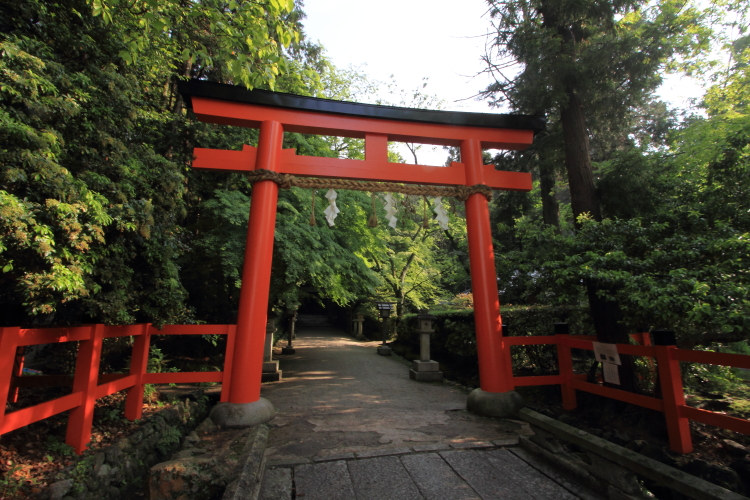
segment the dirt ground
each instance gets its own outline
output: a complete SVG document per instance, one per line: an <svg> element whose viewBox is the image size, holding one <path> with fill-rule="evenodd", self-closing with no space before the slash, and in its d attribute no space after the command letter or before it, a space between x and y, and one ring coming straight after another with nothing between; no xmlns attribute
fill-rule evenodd
<svg viewBox="0 0 750 500"><path fill-rule="evenodd" d="M56 476L61 469L74 463L76 456L70 446L64 445L68 411L0 436L0 500L32 498L39 494L50 484L56 481ZM132 433L141 424L129 421L123 417L125 392L99 399L96 404L91 449L103 448L115 441ZM58 391L47 389L25 395L25 399L20 400L18 405L24 407L59 396ZM143 407L143 419L148 417L164 409L171 407L171 403L155 394Z"/></svg>

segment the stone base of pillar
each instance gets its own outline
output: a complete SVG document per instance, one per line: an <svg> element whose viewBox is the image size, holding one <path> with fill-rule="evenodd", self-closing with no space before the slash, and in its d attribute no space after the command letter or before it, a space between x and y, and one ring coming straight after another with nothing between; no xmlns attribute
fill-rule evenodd
<svg viewBox="0 0 750 500"><path fill-rule="evenodd" d="M355 340L362 341L367 341L368 339L361 333L359 333L354 336Z"/></svg>
<svg viewBox="0 0 750 500"><path fill-rule="evenodd" d="M439 363L432 360L428 361L414 360L409 375L411 379L422 382L443 382L443 373L439 369Z"/></svg>
<svg viewBox="0 0 750 500"><path fill-rule="evenodd" d="M391 356L393 351L391 347L386 345L382 345L377 348L377 352L379 355L386 356Z"/></svg>
<svg viewBox="0 0 750 500"><path fill-rule="evenodd" d="M519 410L525 406L522 398L516 391L510 391L502 393L495 393L482 391L479 387L470 393L467 400L467 410L472 413L483 416L506 418L507 417L515 416Z"/></svg>
<svg viewBox="0 0 750 500"><path fill-rule="evenodd" d="M279 363L278 359L273 361L265 362L263 364L262 371L262 375L261 382L273 382L281 380L282 376L282 371L278 369Z"/></svg>
<svg viewBox="0 0 750 500"><path fill-rule="evenodd" d="M219 403L213 407L209 415L212 421L217 425L223 428L243 428L265 423L276 417L276 410L270 401L262 397L257 401L245 404L225 403Z"/></svg>
<svg viewBox="0 0 750 500"><path fill-rule="evenodd" d="M296 350L294 348L290 347L283 347L281 353L283 355L288 355L295 354Z"/></svg>

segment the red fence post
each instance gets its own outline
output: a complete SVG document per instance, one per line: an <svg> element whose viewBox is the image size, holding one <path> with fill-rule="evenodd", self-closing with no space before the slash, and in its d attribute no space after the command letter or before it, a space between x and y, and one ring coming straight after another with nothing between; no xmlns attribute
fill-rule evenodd
<svg viewBox="0 0 750 500"><path fill-rule="evenodd" d="M563 380L561 387L563 406L564 410L574 410L577 406L576 393L570 382L572 380L573 370L572 358L570 348L567 343L569 336L569 325L565 323L555 323L555 334L557 341L557 348L559 372Z"/></svg>
<svg viewBox="0 0 750 500"><path fill-rule="evenodd" d="M11 386L10 392L8 396L8 402L12 403L16 403L18 400L19 389L17 385L18 381L17 379L22 376L23 372L25 348L26 347L22 346L16 349L16 354L14 362Z"/></svg>
<svg viewBox="0 0 750 500"><path fill-rule="evenodd" d="M96 397L96 389L98 381L101 351L105 327L102 323L91 326L91 333L89 339L80 342L77 356L75 374L73 384L73 393L82 392L81 404L77 407L72 409L69 415L66 437L66 443L74 448L77 454L82 454L91 439L91 435Z"/></svg>
<svg viewBox="0 0 750 500"><path fill-rule="evenodd" d="M229 402L229 394L231 383L232 366L234 358L234 354L236 330L236 325L227 325L227 333L225 353L222 386L220 402Z"/></svg>
<svg viewBox="0 0 750 500"><path fill-rule="evenodd" d="M2 403L0 406L0 422L4 417L6 406L6 402L10 396L10 391L14 365L20 334L20 327L4 327L0 329L0 396Z"/></svg>
<svg viewBox="0 0 750 500"><path fill-rule="evenodd" d="M652 340L655 347L658 372L661 385L665 416L670 446L673 451L684 454L690 453L693 449L688 418L680 416L680 406L685 405L685 400L679 361L674 356L676 349L674 332L668 331L654 331Z"/></svg>
<svg viewBox="0 0 750 500"><path fill-rule="evenodd" d="M151 323L142 325L142 333L135 338L131 358L130 375L134 375L136 380L134 385L128 389L126 398L125 411L125 417L130 420L137 420L142 417L144 388L143 379L148 367L148 359L150 347Z"/></svg>

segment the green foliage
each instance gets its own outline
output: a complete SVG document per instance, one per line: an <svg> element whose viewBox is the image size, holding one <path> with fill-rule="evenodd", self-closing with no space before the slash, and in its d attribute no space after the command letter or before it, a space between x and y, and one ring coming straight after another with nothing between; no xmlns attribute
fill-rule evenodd
<svg viewBox="0 0 750 500"><path fill-rule="evenodd" d="M573 220L567 183L559 180L552 189L559 207L559 222L551 224L545 211L549 202L538 183L530 195L503 195L494 201L493 215L498 237L497 268L505 303L577 304L587 299L583 285L596 283L599 295L616 302L623 313L622 324L632 332L638 325L676 330L681 346L744 340L750 335L748 308L748 235L750 231L748 196L748 147L750 140L746 99L748 54L744 44L724 44L731 53L727 72L713 74L717 81L707 93L703 104L708 116L693 116L681 123L661 104L636 99L628 103L629 110L617 124L608 124L614 116L608 106L589 105L598 99L613 100L616 94L649 82L628 82L629 87L610 92L597 87L595 82L585 82L586 108L595 178L604 220L598 222L587 216ZM579 46L576 51L605 50L604 40L628 40L630 29L641 30L646 26L643 16L668 16L676 27L671 39L672 49L683 54L680 64L708 67L702 57L692 52L712 36L705 15L716 15L713 6L704 12L678 9L664 1L651 10L624 16L613 25L590 28L603 34L613 30L610 39L602 38L602 46ZM543 172L555 169L548 163L560 162L562 145L558 123L554 120L548 133L526 154L496 157L502 166L517 158L526 170ZM538 87L538 82L519 81L513 89L519 99ZM506 35L520 43L532 43L523 37L542 27L530 24L518 32ZM685 27L686 16L705 23ZM529 62L530 66L548 64L541 60ZM599 109L608 109L606 116L598 114ZM534 50L557 50L533 46ZM587 71L585 66L571 71ZM520 44L506 49L519 50ZM543 70L553 71L553 64Z"/></svg>
<svg viewBox="0 0 750 500"><path fill-rule="evenodd" d="M182 435L178 427L168 426L162 431L161 430L160 438L156 446L159 451L165 456L169 454L176 446L180 442Z"/></svg>
<svg viewBox="0 0 750 500"><path fill-rule="evenodd" d="M62 442L52 436L47 436L45 446L48 453L58 456L65 457L71 457L75 455L75 452L72 446Z"/></svg>
<svg viewBox="0 0 750 500"><path fill-rule="evenodd" d="M24 484L24 480L18 477L16 473L21 470L21 465L9 463L6 471L0 478L0 498L15 498L23 488Z"/></svg>
<svg viewBox="0 0 750 500"><path fill-rule="evenodd" d="M0 298L16 312L25 307L26 317L16 314L6 320L14 324L32 322L65 324L87 322L126 323L149 321L156 324L193 322L194 313L187 301L191 280L184 277L185 256L196 239L193 224L206 201L209 211L214 193L225 181L188 170L194 145L233 148L252 141L258 133L195 123L188 120L174 85L179 78L194 77L272 87L279 78L294 82L283 74L290 60L283 47L297 54L315 53L315 46L300 44L298 21L303 14L287 1L215 3L87 1L47 2L27 0L2 4L0 13L5 28L0 36L0 136L4 146L0 152ZM319 92L321 75L309 70L307 82ZM225 260L232 251L240 260L242 252L233 247L219 257ZM321 55L317 63L336 71ZM197 251L186 257L202 257Z"/></svg>
<svg viewBox="0 0 750 500"><path fill-rule="evenodd" d="M294 22L294 0L272 0L257 2L230 1L229 3L212 0L185 3L175 0L162 0L156 1L88 0L94 16L100 16L106 24L116 24L121 30L124 44L118 55L129 64L145 63L150 71L158 71L158 65L176 65L185 68L200 67L201 74L210 73L225 81L230 80L248 87L268 86L273 89L278 75L286 69L286 59L282 57L282 48L299 41L299 33Z"/></svg>
<svg viewBox="0 0 750 500"><path fill-rule="evenodd" d="M0 134L7 146L0 155L3 171L0 181L2 220L0 236L0 292L9 303L22 302L30 315L54 314L58 323L82 321L86 316L114 324L146 319L158 322L184 319L184 292L176 278L173 256L181 249L176 219L183 211L184 178L178 164L156 153L153 145L142 140L142 134L164 119L141 105L141 75L117 66L118 32L88 15L84 1L71 4L43 3L31 1L3 5L2 17L13 27L0 36Z"/></svg>
<svg viewBox="0 0 750 500"><path fill-rule="evenodd" d="M445 311L437 309L429 312L437 318L434 324L435 333L431 335L430 348L432 359L441 363L441 368L448 378L470 385L478 385L478 373L474 311L470 309ZM593 333L587 309L582 307L554 306L514 306L502 308L502 319L507 328L503 335L518 336L554 335L554 324L558 322L568 322L572 334L589 335ZM554 373L557 368L555 348L542 346L519 346L512 350L513 364L516 375L537 375ZM417 315L405 315L394 346L399 354L408 358L417 358L419 354L419 339Z"/></svg>
<svg viewBox="0 0 750 500"><path fill-rule="evenodd" d="M497 102L509 101L516 110L530 112L566 108L571 92L575 92L589 110L606 109L610 123L622 120L633 103L646 98L650 90L657 87L661 77L658 70L676 54L688 57L707 49L711 32L702 21L704 14L683 2L668 0L650 4L637 0L606 2L594 0L547 3L536 0L490 0L490 13L495 22L497 55L493 59L501 77L487 90ZM503 74L510 61L518 62L523 70L513 78Z"/></svg>

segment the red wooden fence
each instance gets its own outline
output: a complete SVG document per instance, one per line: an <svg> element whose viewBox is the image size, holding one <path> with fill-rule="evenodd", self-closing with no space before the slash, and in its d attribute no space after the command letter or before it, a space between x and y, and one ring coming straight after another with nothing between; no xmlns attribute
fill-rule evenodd
<svg viewBox="0 0 750 500"><path fill-rule="evenodd" d="M125 417L131 420L141 419L145 384L222 382L221 401L228 399L235 335L235 325L168 325L159 330L148 324L124 326L107 326L98 324L81 327L42 329L0 328L0 395L7 395L9 402L16 401L19 385L60 385L61 376L32 377L34 384L23 384L21 347L76 341L80 342L75 371L72 378L73 392L69 395L6 414L4 405L0 405L0 435L71 409L65 441L80 454L90 441L95 400L126 389ZM595 337L557 334L551 336L503 337L508 357L512 345L556 345L559 368L558 375L512 377L512 386L561 385L564 409L576 408L576 390L585 391L663 412L666 419L671 449L681 453L693 451L688 420L696 421L750 435L750 421L715 412L689 407L685 402L679 361L727 366L750 369L750 356L679 349L675 346L651 345L647 333L635 336L643 345L617 344L619 354L641 356L657 362L662 398L636 394L586 381L586 374L574 374L571 352L572 348L592 350ZM151 335L227 335L224 372L209 372L147 373ZM104 338L134 336L130 370L128 374L99 374L100 355Z"/></svg>
<svg viewBox="0 0 750 500"><path fill-rule="evenodd" d="M587 374L574 374L571 352L571 348L593 350L594 336L558 334L552 336L504 337L507 348L507 354L510 358L510 345L556 345L559 370L558 375L513 377L514 386L561 385L563 406L567 411L576 408L576 389L663 412L665 416L671 450L681 453L689 453L693 449L689 424L691 420L750 435L750 421L719 413L686 406L680 366L680 361L750 369L750 356L744 355L679 349L673 345L651 345L648 334L638 334L634 336L642 345L617 344L618 354L646 357L651 364L655 359L662 397L658 398L629 392L585 381Z"/></svg>
<svg viewBox="0 0 750 500"><path fill-rule="evenodd" d="M0 435L60 413L70 410L65 441L80 454L85 450L91 436L95 400L126 389L125 417L133 421L142 417L144 384L222 382L221 401L227 400L235 338L235 325L168 325L158 330L150 324L122 326L107 326L98 324L79 327L42 329L22 329L18 327L0 327L0 397L7 396L10 402L16 401L19 386L27 385L21 376L23 364L20 348L36 345L80 341L74 376L72 380L73 392L69 395L6 414L6 404L0 405ZM227 335L224 372L189 372L147 373L151 335ZM100 374L99 369L102 345L105 338L134 336L130 370L127 374ZM30 385L59 385L67 377L53 376L34 376L29 378Z"/></svg>

